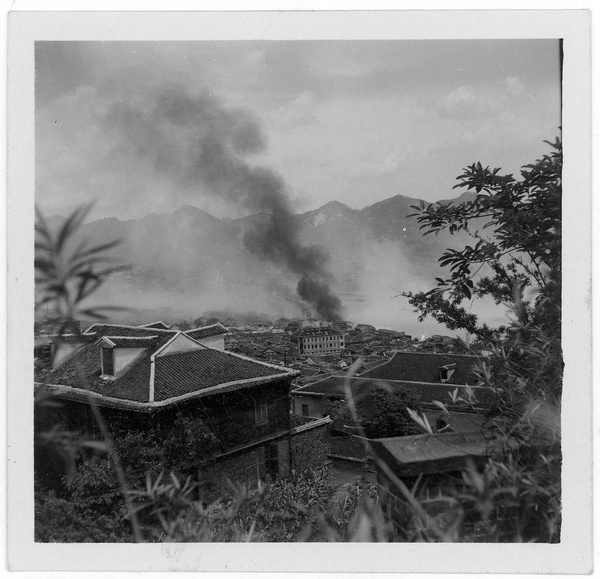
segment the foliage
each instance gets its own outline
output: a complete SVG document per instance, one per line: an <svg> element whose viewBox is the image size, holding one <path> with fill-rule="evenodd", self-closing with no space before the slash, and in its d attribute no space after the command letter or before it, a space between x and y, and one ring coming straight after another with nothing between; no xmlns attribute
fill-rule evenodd
<svg viewBox="0 0 600 579"><path fill-rule="evenodd" d="M342 504L336 502L335 491L329 466L293 473L290 477L262 485L254 490L240 484L233 486L234 495L226 501L218 500L208 505L202 501L193 498L197 488L188 480L183 483L171 474L171 480L163 482L161 477L153 482L148 478L146 489L137 493L142 502L140 509L148 512L158 524L150 525L147 530L154 539L162 541L189 542L209 541L214 542L244 541L263 542L375 540L387 540L390 529L376 503L376 493L373 485L362 479L353 484L346 494Z"/></svg>
<svg viewBox="0 0 600 579"><path fill-rule="evenodd" d="M69 497L72 503L81 510L89 509L94 512L101 514L110 515L116 512L122 517L125 513L123 502L119 487L119 483L109 459L96 459L86 461L79 465L73 476L68 480Z"/></svg>
<svg viewBox="0 0 600 579"><path fill-rule="evenodd" d="M78 432L69 430L64 427L62 417L63 406L61 402L52 397L46 388L41 388L35 393L34 404L34 448L35 482L37 486L58 491L62 486L62 479L66 475L67 479L73 476L77 463L83 456L106 451L106 445L102 442L85 438Z"/></svg>
<svg viewBox="0 0 600 579"><path fill-rule="evenodd" d="M83 509L68 500L60 499L42 492L35 492L35 542L90 543L108 542L112 543L125 542L133 542L133 537L129 522L120 520L113 514L108 515L99 513L94 509Z"/></svg>
<svg viewBox="0 0 600 579"><path fill-rule="evenodd" d="M75 210L56 231L52 231L42 214L36 209L35 244L36 322L36 329L41 325L38 320L43 309L46 316L51 313L53 325L59 324L59 333L71 332L79 334L80 329L77 321L80 316L100 320L106 319L104 312L121 309L116 307L89 306L85 302L104 282L109 275L124 267L108 265L111 261L105 253L120 241L90 247L85 239L77 243L78 231L92 205ZM45 396L41 404L38 396L36 407L35 458L36 484L56 485L57 468L43 451L50 450L50 454L62 459L67 469L68 480L73 476L73 466L76 460L81 458L80 449L93 446L98 450L105 450L114 468L120 491L128 511L132 530L136 541L141 540L137 519L133 511L123 468L118 454L115 450L106 424L93 398L89 398L90 409L102 436L102 442L84 439L79 434L68 430L54 411L59 406ZM89 390L86 374L75 355L73 359L83 390ZM55 472L44 472L49 466ZM45 423L49 431L39 426ZM56 422L49 426L53 418Z"/></svg>
<svg viewBox="0 0 600 579"><path fill-rule="evenodd" d="M253 487L232 483L232 495L226 499L219 499L207 504L198 485L189 477L183 480L172 473L166 478L162 473L155 478L148 475L143 489L133 491L136 514L140 522L144 540L148 542L222 542L243 541L266 542L315 541L378 541L394 538L393 530L378 506L375 485L362 478L354 483L347 483L342 492L336 492L330 467L324 466L292 473L290 477ZM75 490L68 499L58 499L39 493L36 497L36 540L55 542L111 542L132 541L133 537L124 519L127 512L118 491L118 485L107 469L110 465L106 463L87 463L73 480Z"/></svg>
<svg viewBox="0 0 600 579"><path fill-rule="evenodd" d="M92 206L88 205L79 208L67 217L55 234L42 214L36 207L35 246L36 311L40 313L45 309L51 308L52 315L64 322L63 330L70 331L76 328L74 321L80 316L102 320L105 316L104 312L118 310L116 306L104 307L98 306L92 307L86 306L84 302L102 285L108 276L125 267L113 265L105 253L119 244L118 240L90 247L85 240L74 246L78 231Z"/></svg>
<svg viewBox="0 0 600 579"><path fill-rule="evenodd" d="M479 385L493 390L499 402L492 417L495 445L501 444L483 467L470 466L463 474L462 482L446 492L443 499L454 505L453 516L434 527L435 540L462 540L555 542L560 540L561 500L560 404L562 387L561 312L561 244L562 142L557 137L550 154L522 169L520 181L477 163L466 169L457 186L477 191L475 200L461 204L419 207L418 220L427 233L466 231L477 243L462 250L448 250L440 259L442 266L450 266L451 275L448 279L437 278L437 288L425 293L407 295L422 319L428 314L451 329L464 328L486 343L491 355L476 367ZM495 330L478 324L478 318L461 307L462 300L489 296L508 307L512 315L507 324ZM432 532L416 525L416 540L432 540ZM476 228L484 217L487 221L481 229L491 228L492 236L487 238ZM473 406L468 390L462 401ZM487 275L475 278L485 267ZM444 400L437 403L444 409Z"/></svg>
<svg viewBox="0 0 600 579"><path fill-rule="evenodd" d="M404 294L419 313L420 321L429 315L452 330L461 329L487 340L506 336L506 326L493 330L485 324L479 324L478 318L461 304L473 298L491 297L496 304L516 304L520 321L524 323L540 321L558 331L560 316L555 304L560 301L562 162L562 141L557 137L554 143L547 142L553 150L534 163L522 167L520 179L500 173L500 168L483 167L479 162L470 166L458 177L457 187L476 192L474 200L461 203L434 204L414 206L418 213L414 214L426 234L448 231L451 235L463 231L474 240L474 245L467 245L461 250L449 249L439 259L441 267L450 267L449 278L436 278L437 288L426 292ZM529 289L529 300L524 297L525 289Z"/></svg>
<svg viewBox="0 0 600 579"><path fill-rule="evenodd" d="M364 393L355 398L356 412L356 418L347 405L340 405L332 408L334 420L339 421L345 425L353 425L357 423L362 429L368 438L379 438L412 434L418 431L411 419L408 408L421 410L421 404L415 395L406 391L392 391L383 383L377 387L372 386Z"/></svg>
<svg viewBox="0 0 600 579"><path fill-rule="evenodd" d="M203 421L180 411L173 422L149 428L130 429L124 432L113 433L114 446L122 459L127 476L132 485L138 486L143 484L148 473L154 477L164 471L172 471L181 477L196 472L197 468L217 451L219 445L216 437Z"/></svg>

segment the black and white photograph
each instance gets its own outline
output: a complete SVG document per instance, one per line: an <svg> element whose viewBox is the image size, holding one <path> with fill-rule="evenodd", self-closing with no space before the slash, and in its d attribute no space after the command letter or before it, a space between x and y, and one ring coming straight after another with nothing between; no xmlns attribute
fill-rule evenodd
<svg viewBox="0 0 600 579"><path fill-rule="evenodd" d="M565 297L581 274L577 297L590 292L587 247L573 260L573 205L583 212L578 242L589 243L589 189L568 187L568 162L585 169L588 151L573 160L582 119L570 114L569 79L577 73L573 33L461 35L462 28L432 28L449 34L388 34L383 13L374 13L385 32L324 34L311 30L312 15L287 33L292 13L273 29L267 14L244 16L259 32L201 32L212 16L197 14L198 37L170 35L139 34L93 35L93 21L65 21L66 35L32 32L26 46L30 78L29 209L20 213L32 244L22 258L33 282L20 298L32 323L21 329L28 354L19 384L11 377L8 396L17 389L31 419L29 476L32 549L126 545L219 544L235 561L238 543L276 544L395 543L398 557L418 543L481 546L521 544L551 560L573 535L573 495L591 505L591 486L574 487L573 445L583 450L577 460L591 460L590 408L572 408L573 395L591 397L591 321L581 298ZM591 544L591 527L578 518L583 546ZM575 349L569 337L577 325L581 333ZM581 84L584 105L590 88Z"/></svg>

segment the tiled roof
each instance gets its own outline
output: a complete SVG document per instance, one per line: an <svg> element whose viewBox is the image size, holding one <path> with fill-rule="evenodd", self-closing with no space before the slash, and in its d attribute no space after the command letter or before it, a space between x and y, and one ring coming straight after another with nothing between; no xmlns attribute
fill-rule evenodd
<svg viewBox="0 0 600 579"><path fill-rule="evenodd" d="M466 394L466 387L454 384L444 383L426 383L402 381L384 381L364 378L364 374L362 378L350 378L350 385L353 396L358 399L372 388L380 388L390 391L403 391L412 393L423 403L428 404L439 401L449 406L453 406L450 396L454 390L458 389L459 394ZM334 398L342 398L346 396L345 383L346 375L334 375L317 382L296 389L291 392L297 395L309 395L326 396ZM493 406L497 400L492 389L481 387L470 387L474 395L475 405L481 407Z"/></svg>
<svg viewBox="0 0 600 579"><path fill-rule="evenodd" d="M58 342L68 344L82 343L83 344L89 342L92 338L83 334L56 334L47 336L48 339Z"/></svg>
<svg viewBox="0 0 600 579"><path fill-rule="evenodd" d="M281 378L295 378L300 372L263 363L230 353L205 347L200 350L168 354L155 357L154 402L150 402L151 357L176 335L176 331L165 331L155 328L139 328L102 324L96 324L89 335L95 341L84 346L76 358L69 359L53 371L36 369L35 380L55 386L58 397L87 402L86 386L92 392L99 405L143 411L149 406L163 405L182 398L227 392L260 384ZM149 346L120 374L113 380L100 376L100 345L97 340L103 335L120 347ZM86 376L87 386L81 385L78 363ZM118 337L115 333L124 334Z"/></svg>
<svg viewBox="0 0 600 579"><path fill-rule="evenodd" d="M285 371L280 367L276 367L217 350L206 348L207 349L179 353L157 357L155 365L155 400L160 401L172 397L228 383L258 379L267 381L274 376L281 375L290 376L290 372Z"/></svg>
<svg viewBox="0 0 600 579"><path fill-rule="evenodd" d="M161 321L156 321L156 322L145 324L140 325L139 327L145 328L166 329L170 329L169 325L168 325Z"/></svg>
<svg viewBox="0 0 600 579"><path fill-rule="evenodd" d="M443 366L456 364L456 369L450 380L451 384L469 384L473 385L477 383L477 379L472 373L473 367L483 358L475 356L416 352L396 352L394 356L386 363L364 373L361 377L384 380L399 380L421 382L440 383L440 377L439 369Z"/></svg>
<svg viewBox="0 0 600 579"><path fill-rule="evenodd" d="M156 335L137 337L105 336L102 337L107 339L118 348L147 348L154 347L154 345L160 338Z"/></svg>
<svg viewBox="0 0 600 579"><path fill-rule="evenodd" d="M98 337L106 335L125 337L142 337L155 335L166 336L172 336L176 334L177 330L163 330L159 328L140 327L114 324L94 324L85 331L86 336L92 334Z"/></svg>
<svg viewBox="0 0 600 579"><path fill-rule="evenodd" d="M371 441L371 450L374 455L385 462L394 472L408 476L427 473L455 471L462 470L467 460L472 460L477 457L484 457L502 452L507 449L495 439L481 433L438 433L380 439ZM509 444L513 449L518 446L514 439L509 439Z"/></svg>
<svg viewBox="0 0 600 579"><path fill-rule="evenodd" d="M44 381L50 384L69 386L79 390L82 386L77 366L78 362L81 365L90 389L95 393L120 399L147 402L149 398L150 368L150 357L157 347L167 342L172 337L168 335L156 341L154 347L147 350L140 355L125 372L113 380L101 378L100 347L96 344L89 344L80 350L76 358L69 359L57 368L42 375L36 376L37 381Z"/></svg>
<svg viewBox="0 0 600 579"><path fill-rule="evenodd" d="M186 331L185 334L191 337L196 340L228 333L228 330L224 326L219 323L208 326L206 326Z"/></svg>

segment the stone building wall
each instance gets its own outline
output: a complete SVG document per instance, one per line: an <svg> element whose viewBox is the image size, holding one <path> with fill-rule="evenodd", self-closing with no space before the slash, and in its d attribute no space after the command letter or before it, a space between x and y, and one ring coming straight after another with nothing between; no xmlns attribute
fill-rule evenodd
<svg viewBox="0 0 600 579"><path fill-rule="evenodd" d="M296 471L301 471L310 468L317 468L324 465L328 460L330 436L330 426L329 421L323 421L316 427L310 428L310 424L299 428L307 428L296 433L292 432L291 440L292 458L292 468Z"/></svg>

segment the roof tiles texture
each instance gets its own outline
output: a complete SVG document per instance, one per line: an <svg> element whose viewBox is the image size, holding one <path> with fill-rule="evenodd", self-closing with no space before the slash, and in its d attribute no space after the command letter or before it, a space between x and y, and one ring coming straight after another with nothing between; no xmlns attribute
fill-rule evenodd
<svg viewBox="0 0 600 579"><path fill-rule="evenodd" d="M353 396L358 399L366 394L373 388L379 388L393 392L400 391L409 392L416 396L422 403L429 404L437 400L452 407L451 393L458 388L459 394L464 394L467 387L459 385L446 383L426 383L403 381L384 381L364 378L364 374L362 378L351 378L350 385ZM309 395L313 394L338 398L346 396L345 382L347 378L342 375L335 375L292 391L297 395ZM495 405L496 397L491 389L483 387L471 387L474 397L475 405L484 407Z"/></svg>
<svg viewBox="0 0 600 579"><path fill-rule="evenodd" d="M213 325L197 328L189 330L184 333L196 340L219 335L227 333L228 331L225 327L218 323Z"/></svg>
<svg viewBox="0 0 600 579"><path fill-rule="evenodd" d="M119 348L123 347L128 348L147 348L154 347L156 343L161 339L158 336L152 335L153 336L137 337L103 336L115 345L114 346Z"/></svg>
<svg viewBox="0 0 600 579"><path fill-rule="evenodd" d="M149 324L144 324L139 327L143 327L148 328L165 329L169 329L168 325L161 321L157 321Z"/></svg>
<svg viewBox="0 0 600 579"><path fill-rule="evenodd" d="M443 366L456 364L456 369L450 380L451 384L465 384L476 385L477 379L472 372L476 363L483 358L475 356L413 352L396 352L390 361L364 373L361 377L385 380L398 380L420 382L440 383L440 377L439 369Z"/></svg>
<svg viewBox="0 0 600 579"><path fill-rule="evenodd" d="M283 369L278 369L224 352L206 348L206 349L163 356L156 358L155 379L155 400L160 401L168 398L187 394L222 384L244 380L255 380L261 378L267 378L284 373Z"/></svg>
<svg viewBox="0 0 600 579"><path fill-rule="evenodd" d="M75 357L70 358L53 371L36 369L35 378L37 382L70 387L69 391L62 389L57 393L66 398L88 400L83 388L89 388L91 392L107 398L106 403L100 398L98 404L118 407L123 400L123 408L129 403L150 403L151 358L156 352L177 334L177 332L152 328L140 328L103 324L97 324L90 328L94 341L83 346ZM198 394L205 390L218 388L218 392L224 392L270 381L279 378L292 378L300 373L276 367L204 346L202 349L189 352L179 352L155 357L154 402L164 402L180 396ZM146 347L114 380L101 376L100 345L97 341L100 336L106 336L120 347ZM86 377L86 385L81 384L80 369Z"/></svg>
<svg viewBox="0 0 600 579"><path fill-rule="evenodd" d="M145 337L154 335L167 336L174 336L177 332L174 330L163 330L159 328L140 327L105 324L94 324L87 329L85 333L87 335L92 334L98 337L106 335L107 336L134 337Z"/></svg>
<svg viewBox="0 0 600 579"><path fill-rule="evenodd" d="M88 336L81 334L64 334L60 335L54 335L48 336L49 339L54 340L61 343L70 344L85 343L89 342L92 338Z"/></svg>

